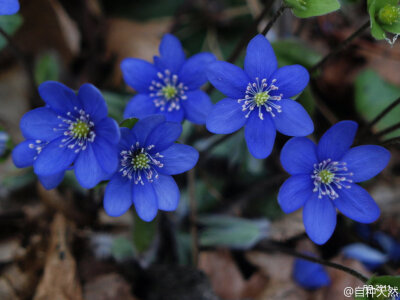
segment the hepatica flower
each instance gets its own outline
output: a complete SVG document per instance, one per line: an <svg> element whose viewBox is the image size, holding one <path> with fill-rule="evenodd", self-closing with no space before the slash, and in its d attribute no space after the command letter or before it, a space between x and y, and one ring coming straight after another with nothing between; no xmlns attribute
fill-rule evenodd
<svg viewBox="0 0 400 300"><path fill-rule="evenodd" d="M372 145L367 145L351 148L358 126L354 121L342 121L331 127L322 137L317 146L308 138L300 137L293 138L286 143L281 152L281 163L285 170L292 175L281 187L278 196L278 201L284 213L290 213L304 206L303 211L303 220L307 234L316 244L323 244L331 237L336 225L336 208L346 216L360 223L372 223L381 215L379 208L367 191L356 183L370 179L383 170L390 160L390 153L383 147Z"/></svg>
<svg viewBox="0 0 400 300"><path fill-rule="evenodd" d="M128 58L121 62L122 73L126 83L138 92L127 105L124 114L125 118L135 117L140 119L153 114L163 114L168 121L181 122L184 118L196 124L204 124L206 117L212 106L212 104L207 94L199 89L207 81L205 70L208 65L216 59L212 53L201 53L193 56L186 60L184 52L180 42L176 37L170 34L166 34L163 38L159 47L160 57L154 57L154 64L135 58Z"/></svg>
<svg viewBox="0 0 400 300"><path fill-rule="evenodd" d="M34 169L44 187L48 189L56 187L62 180L66 170L74 169L78 181L84 188L92 188L102 180L109 178L116 170L118 164L117 147L119 140L119 131L118 124L112 119L107 117L108 111L105 101L97 88L90 84L83 84L77 93L60 83L48 81L40 85L39 90L40 95L47 105L30 111L23 116L20 123L21 131L26 140L20 144L14 149L12 154L15 165L21 168L33 165Z"/></svg>
<svg viewBox="0 0 400 300"><path fill-rule="evenodd" d="M17 0L0 0L0 15L10 15L14 14L18 12L20 8L19 1Z"/></svg>
<svg viewBox="0 0 400 300"><path fill-rule="evenodd" d="M305 136L312 133L314 128L312 120L300 104L289 98L301 93L308 83L309 75L305 68L298 65L286 66L278 69L277 61L273 50L267 39L259 34L250 41L244 63L244 71L238 67L226 62L216 62L210 65L208 72L208 79L214 86L228 97L222 100L215 105L208 117L206 124L209 131L218 134L227 134L232 133L245 126L245 137L249 151L256 158L265 158L271 153L274 143L277 130L283 134L291 136Z"/></svg>
<svg viewBox="0 0 400 300"><path fill-rule="evenodd" d="M307 260L301 259L296 259L294 264L293 275L294 280L301 286L306 289L314 290L330 284L330 279L328 274L324 268L320 264L311 262Z"/></svg>
<svg viewBox="0 0 400 300"><path fill-rule="evenodd" d="M171 175L179 174L189 170L194 167L198 159L198 152L192 147L175 142L181 134L182 128L179 123L167 122L164 116L160 115L145 117L137 122L133 129L121 128L121 140L119 144L119 170L112 178L106 188L104 199L104 208L109 215L116 217L124 214L133 203L139 216L144 221L151 221L156 215L158 210L171 211L176 209L180 196L178 187Z"/></svg>

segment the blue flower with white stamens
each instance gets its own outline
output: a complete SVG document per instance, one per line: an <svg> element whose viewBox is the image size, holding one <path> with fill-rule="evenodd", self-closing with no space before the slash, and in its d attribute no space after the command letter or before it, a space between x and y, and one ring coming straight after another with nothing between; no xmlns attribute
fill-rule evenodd
<svg viewBox="0 0 400 300"><path fill-rule="evenodd" d="M390 159L390 152L383 147L372 145L367 145L351 148L358 126L354 121L341 121L330 128L322 137L317 145L305 137L295 137L288 141L283 148L281 154L281 162L284 169L292 176L284 182L280 189L278 196L278 201L284 213L290 213L304 206L303 211L303 220L307 234L316 244L324 244L331 236L336 226L336 208L347 217L361 223L372 223L380 216L380 209L368 192L356 183L371 179L385 168Z"/></svg>
<svg viewBox="0 0 400 300"><path fill-rule="evenodd" d="M178 187L171 175L183 173L193 168L197 162L199 154L194 148L186 145L175 143L182 131L182 127L179 123L166 121L165 117L161 115L155 115L146 117L137 122L132 130L125 128L121 128L121 140L119 144L119 170L111 179L105 190L104 207L108 215L116 217L123 214L134 204L139 217L147 222L153 220L159 210L172 211L177 208L180 196Z"/></svg>
<svg viewBox="0 0 400 300"><path fill-rule="evenodd" d="M112 119L108 117L108 110L104 99L98 89L90 84L83 84L77 93L60 83L49 81L40 85L39 93L48 106L35 109L25 114L20 123L21 130L26 140L20 144L14 149L12 154L15 166L22 168L32 166L45 188L50 189L55 188L62 180L66 170L74 169L78 181L84 188L92 188L101 181L109 178L116 171L118 164L117 146L120 135L118 124Z"/></svg>
<svg viewBox="0 0 400 300"><path fill-rule="evenodd" d="M174 36L170 34L165 34L159 47L160 57L154 57L154 64L135 58L128 58L122 61L121 66L122 71L125 82L139 93L127 104L124 114L124 118L136 118L140 119L147 116L155 114L161 114L165 116L168 121L180 122L186 119L195 124L204 124L207 116L212 106L209 96L199 89L207 80L205 72L208 65L216 60L212 53L199 53L186 60L182 46L179 40Z"/></svg>
<svg viewBox="0 0 400 300"><path fill-rule="evenodd" d="M0 15L10 15L15 14L19 11L20 7L19 2L18 0L0 0Z"/></svg>
<svg viewBox="0 0 400 300"><path fill-rule="evenodd" d="M277 59L271 46L266 38L259 34L249 42L245 59L244 70L227 62L213 62L208 69L208 79L214 86L228 97L218 102L213 108L207 118L206 125L210 132L218 134L230 134L245 126L245 137L249 151L256 158L266 158L271 153L275 140L276 130L286 135L293 136L305 136L312 133L314 129L313 122L302 106L289 98L300 94L309 82L309 74L305 68L298 65L286 66L278 69Z"/></svg>

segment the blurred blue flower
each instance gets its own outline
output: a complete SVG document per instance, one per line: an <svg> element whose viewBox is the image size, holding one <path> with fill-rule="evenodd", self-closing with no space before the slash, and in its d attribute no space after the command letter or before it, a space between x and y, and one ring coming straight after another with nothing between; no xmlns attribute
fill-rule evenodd
<svg viewBox="0 0 400 300"><path fill-rule="evenodd" d="M328 274L324 268L320 264L311 262L307 260L301 259L296 259L294 265L293 276L296 282L297 283L304 288L312 290L317 289L321 287L326 286L330 284L330 279Z"/></svg>
<svg viewBox="0 0 400 300"><path fill-rule="evenodd" d="M154 57L154 64L135 58L128 58L122 61L121 66L124 79L127 84L136 90L139 93L131 99L126 108L124 114L125 118L140 118L155 114L161 114L165 115L167 121L181 122L184 118L196 124L204 124L206 117L212 106L209 96L204 92L199 89L207 80L205 72L206 67L216 59L212 53L199 53L186 60L182 46L179 40L174 36L170 34L165 34L159 47L160 57Z"/></svg>
<svg viewBox="0 0 400 300"><path fill-rule="evenodd" d="M308 84L309 75L306 69L299 65L286 66L278 69L277 60L271 45L263 35L258 35L249 42L244 64L244 70L232 64L220 61L212 63L208 69L208 79L215 87L228 97L218 102L213 108L207 119L206 126L210 132L218 134L230 134L245 126L245 138L249 151L254 157L259 159L266 158L271 153L274 143L277 130L283 134L290 136L305 136L312 133L314 129L313 122L303 107L297 102L288 98L299 95Z"/></svg>
<svg viewBox="0 0 400 300"><path fill-rule="evenodd" d="M379 232L374 233L373 238L382 248L386 254L387 254L390 260L396 261L396 262L400 260L400 243L390 236L388 234L381 232L377 231Z"/></svg>
<svg viewBox="0 0 400 300"><path fill-rule="evenodd" d="M193 168L197 162L199 154L194 148L186 145L175 143L182 131L181 124L173 122L167 122L164 116L159 115L145 117L137 122L133 129L121 128L121 140L119 144L119 170L111 179L105 190L104 207L108 215L116 217L125 213L133 203L140 218L147 222L153 220L157 213L158 209L171 212L177 208L180 196L179 188L171 175L180 174Z"/></svg>
<svg viewBox="0 0 400 300"><path fill-rule="evenodd" d="M18 12L20 8L19 1L17 0L0 0L0 15L10 15L14 14Z"/></svg>
<svg viewBox="0 0 400 300"><path fill-rule="evenodd" d="M281 162L284 169L292 176L281 186L278 196L278 201L284 213L290 213L303 206L303 220L307 234L316 244L323 244L331 237L336 225L336 208L346 216L360 223L372 223L381 215L379 208L368 192L356 183L371 179L385 168L390 159L390 152L383 147L372 145L367 145L350 148L353 142L358 127L357 123L350 121L342 121L331 127L322 137L317 146L309 139L302 137L293 138L286 143L281 152Z"/></svg>
<svg viewBox="0 0 400 300"><path fill-rule="evenodd" d="M92 188L101 181L107 179L116 171L118 164L118 157L117 146L120 136L118 124L112 119L107 117L108 111L105 101L97 88L90 84L83 84L79 90L78 94L62 84L57 82L48 81L40 85L39 90L40 95L47 105L30 111L23 116L20 123L21 131L26 140L14 148L12 155L14 163L17 167L22 168L34 165L34 170L44 187L48 189L55 188L62 180L67 169L74 169L78 181L84 188Z"/></svg>
<svg viewBox="0 0 400 300"><path fill-rule="evenodd" d="M9 139L9 137L7 133L1 130L0 131L0 157L4 155L6 151L7 147L7 143Z"/></svg>
<svg viewBox="0 0 400 300"><path fill-rule="evenodd" d="M368 269L373 270L388 261L388 256L385 254L367 245L360 243L355 243L347 246L342 249L342 252L345 257L355 259L363 263Z"/></svg>

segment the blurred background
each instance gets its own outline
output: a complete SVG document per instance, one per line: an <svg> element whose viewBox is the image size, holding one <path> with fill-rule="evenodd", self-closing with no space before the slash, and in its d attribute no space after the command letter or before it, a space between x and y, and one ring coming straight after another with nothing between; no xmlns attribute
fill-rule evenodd
<svg viewBox="0 0 400 300"><path fill-rule="evenodd" d="M109 114L120 122L125 105L134 94L123 82L119 64L124 57L137 57L152 61L163 33L172 32L181 40L188 56L203 51L211 51L220 60L226 60L237 52L236 64L242 66L245 51L235 50L263 29L282 3L277 0L26 0L20 0L21 10L17 15L0 17L0 26L12 36L14 47L0 37L0 222L0 299L102 300L189 299L344 299L343 288L361 286L361 281L336 269L327 269L330 280L326 286L310 291L293 278L294 256L278 250L281 246L290 251L309 252L316 256L350 266L363 274L400 275L400 176L399 143L386 143L392 154L390 165L377 177L364 185L380 206L382 213L379 221L370 225L360 225L339 215L337 229L326 245L316 247L305 235L300 211L286 216L279 208L277 198L279 187L287 176L280 166L279 151L288 138L278 134L274 152L267 160L256 160L247 152L242 131L222 141L220 136L212 135L203 127L185 123L181 140L196 147L202 153L202 164L187 175L176 176L182 195L178 211L170 213L159 213L155 221L146 223L137 218L133 210L118 218L107 217L102 207L104 184L90 191L80 189L73 174L68 174L58 190L45 191L38 182L31 169L15 169L10 156L12 147L22 141L19 125L20 118L26 111L44 104L36 92L37 85L47 80L58 80L76 90L85 82L93 83L101 90L109 106ZM390 104L400 97L400 42L391 45L386 41L375 42L367 29L345 49L312 74L310 85L298 99L310 113L316 125L316 139L336 121L350 119L361 124L356 144L380 144L400 135L400 105L371 128L367 124ZM280 65L300 64L310 69L368 20L366 1L341 0L342 10L320 17L299 20L287 8L266 37L273 43ZM221 99L223 95L213 89L211 96L214 103Z"/></svg>

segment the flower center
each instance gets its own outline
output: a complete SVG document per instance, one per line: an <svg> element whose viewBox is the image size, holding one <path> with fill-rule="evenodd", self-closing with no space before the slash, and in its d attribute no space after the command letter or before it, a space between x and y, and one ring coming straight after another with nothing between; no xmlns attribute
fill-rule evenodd
<svg viewBox="0 0 400 300"><path fill-rule="evenodd" d="M394 5L388 4L387 4L379 10L378 14L378 18L381 23L388 25L392 25L400 21L400 7Z"/></svg>
<svg viewBox="0 0 400 300"><path fill-rule="evenodd" d="M318 196L321 200L321 197L326 195L333 200L339 197L338 192L337 194L336 189L348 188L352 187L345 182L352 183L353 181L347 177L353 176L353 173L349 173L345 162L339 162L330 160L332 159L328 159L323 161L318 164L314 164L314 169L313 174L310 178L314 179L314 187L313 192L318 192Z"/></svg>
<svg viewBox="0 0 400 300"><path fill-rule="evenodd" d="M181 82L179 82L177 75L173 74L168 70L165 70L164 73L157 72L158 80L153 80L149 88L150 92L150 96L153 100L156 107L163 111L167 110L169 112L180 109L180 101L188 99L184 92L189 89Z"/></svg>
<svg viewBox="0 0 400 300"><path fill-rule="evenodd" d="M270 113L273 118L276 112L281 113L281 106L276 103L282 99L282 95L270 95L270 91L275 91L279 89L278 87L274 85L277 80L275 79L272 80L270 85L267 84L267 79L262 79L261 83L257 77L255 82L249 83L246 89L245 98L243 99L238 99L238 103L242 103L242 111L248 111L245 117L248 118L254 109L258 108L258 116L262 121L264 118L264 112Z"/></svg>
<svg viewBox="0 0 400 300"><path fill-rule="evenodd" d="M144 183L143 179L146 179L150 182L152 182L159 177L157 170L157 168L161 168L164 166L159 159L163 157L160 153L155 153L151 150L156 146L152 145L145 147L141 147L138 141L136 144L131 146L128 150L124 150L120 152L121 157L120 164L121 166L119 172L121 172L123 177L127 177L131 180L133 180L135 184L139 183L143 185Z"/></svg>
<svg viewBox="0 0 400 300"><path fill-rule="evenodd" d="M83 109L79 109L75 106L73 112L69 112L64 116L57 116L61 121L57 128L52 129L55 131L63 131L65 138L61 142L60 147L65 147L66 145L69 149L73 149L77 153L86 149L89 142L93 142L96 136L94 129L94 123L90 119L90 115L86 113Z"/></svg>
<svg viewBox="0 0 400 300"><path fill-rule="evenodd" d="M149 164L150 160L147 156L147 155L143 153L139 153L139 154L133 157L131 162L135 170L140 169L138 170L146 169L150 167Z"/></svg>

